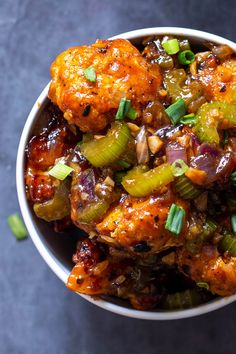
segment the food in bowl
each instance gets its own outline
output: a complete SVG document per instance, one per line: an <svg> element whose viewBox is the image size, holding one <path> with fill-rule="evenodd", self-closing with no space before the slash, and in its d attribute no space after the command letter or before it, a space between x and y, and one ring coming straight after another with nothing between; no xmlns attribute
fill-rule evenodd
<svg viewBox="0 0 236 354"><path fill-rule="evenodd" d="M236 176L236 64L234 52L228 46L203 43L201 47L197 47L187 39L170 36L145 38L142 45L137 48L127 40L121 39L98 41L94 45L71 48L59 55L51 67L52 80L48 95L52 102L48 110L48 123L39 134L33 136L27 145L26 188L27 195L36 215L47 222L58 232L65 231L69 238L72 228L79 228L87 233L83 236L78 236L78 244L73 257L74 266L68 279L67 287L77 292L94 296L109 296L128 300L133 307L139 310L188 308L210 300L216 296L226 296L236 293L236 237L236 198L235 194Z"/></svg>

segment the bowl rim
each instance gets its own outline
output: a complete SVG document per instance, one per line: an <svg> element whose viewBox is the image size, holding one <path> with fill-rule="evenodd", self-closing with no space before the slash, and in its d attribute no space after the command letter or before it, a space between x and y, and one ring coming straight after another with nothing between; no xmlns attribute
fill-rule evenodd
<svg viewBox="0 0 236 354"><path fill-rule="evenodd" d="M33 242L38 251L44 260L54 273L65 283L66 283L69 272L47 247L37 232L30 214L30 209L27 200L25 191L24 170L24 164L25 148L29 138L29 134L34 123L41 106L47 101L47 97L50 81L36 100L26 120L21 136L18 148L16 164L16 183L18 199L23 219ZM161 311L142 311L124 307L101 299L95 299L89 296L78 293L81 297L102 308L114 313L133 318L147 320L171 320L192 317L207 313L225 306L236 300L236 294L225 298L220 298L191 309L170 311L169 312ZM175 27L153 27L135 30L127 32L111 37L111 39L121 38L131 40L153 35L163 35L167 34L181 36L186 36L195 39L210 41L220 44L228 44L236 53L236 43L217 35L202 31L187 28Z"/></svg>

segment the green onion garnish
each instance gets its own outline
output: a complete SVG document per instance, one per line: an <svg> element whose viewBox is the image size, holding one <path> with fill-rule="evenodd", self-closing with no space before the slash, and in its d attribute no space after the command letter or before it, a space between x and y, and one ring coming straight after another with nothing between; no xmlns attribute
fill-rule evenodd
<svg viewBox="0 0 236 354"><path fill-rule="evenodd" d="M121 184L122 182L122 180L126 174L126 172L122 171L118 171L120 172L116 172L114 176L114 179L117 184Z"/></svg>
<svg viewBox="0 0 236 354"><path fill-rule="evenodd" d="M172 164L172 172L175 177L177 177L183 175L188 169L189 168L185 162L181 159L179 159L175 160Z"/></svg>
<svg viewBox="0 0 236 354"><path fill-rule="evenodd" d="M185 115L186 111L185 103L183 99L180 99L178 100L167 108L165 111L166 113L169 117L174 125L175 125L179 122L180 118L181 118Z"/></svg>
<svg viewBox="0 0 236 354"><path fill-rule="evenodd" d="M236 233L236 214L232 214L231 219L231 223L232 229L235 235Z"/></svg>
<svg viewBox="0 0 236 354"><path fill-rule="evenodd" d="M230 178L233 185L236 185L236 171L231 174L231 178Z"/></svg>
<svg viewBox="0 0 236 354"><path fill-rule="evenodd" d="M179 52L180 48L179 47L179 43L177 39L172 39L162 43L162 45L165 50L167 54L172 55L173 55Z"/></svg>
<svg viewBox="0 0 236 354"><path fill-rule="evenodd" d="M93 66L91 66L83 70L85 75L86 79L91 82L96 82L96 74L95 70Z"/></svg>
<svg viewBox="0 0 236 354"><path fill-rule="evenodd" d="M174 234L179 235L179 234L181 231L183 225L183 221L185 216L185 211L182 207L178 207L176 204L172 204L168 214L167 221L166 220L165 228Z"/></svg>
<svg viewBox="0 0 236 354"><path fill-rule="evenodd" d="M198 282L196 283L198 287L202 288L206 288L204 289L209 290L209 286L208 283L204 282Z"/></svg>
<svg viewBox="0 0 236 354"><path fill-rule="evenodd" d="M138 117L138 114L132 106L131 106L128 111L126 115L129 119L134 120Z"/></svg>
<svg viewBox="0 0 236 354"><path fill-rule="evenodd" d="M117 163L117 165L123 168L129 168L131 166L130 163L126 162L128 161L122 160L118 160Z"/></svg>
<svg viewBox="0 0 236 354"><path fill-rule="evenodd" d="M26 238L28 234L25 226L22 219L21 218L18 213L17 213L10 215L7 220L9 226L12 232L15 236L17 240L22 240Z"/></svg>
<svg viewBox="0 0 236 354"><path fill-rule="evenodd" d="M181 52L178 54L178 60L180 64L185 65L191 64L195 59L195 57L194 53L190 50L186 50Z"/></svg>
<svg viewBox="0 0 236 354"><path fill-rule="evenodd" d="M128 112L131 106L131 101L126 99L127 98L122 98L120 102L119 107L116 114L116 120L120 120L124 119Z"/></svg>
<svg viewBox="0 0 236 354"><path fill-rule="evenodd" d="M49 174L50 175L60 180L64 180L73 170L74 169L66 165L59 162L48 172Z"/></svg>
<svg viewBox="0 0 236 354"><path fill-rule="evenodd" d="M189 113L191 114L185 115L181 118L179 122L182 124L187 125L195 125L196 123L196 115L195 117L194 113Z"/></svg>

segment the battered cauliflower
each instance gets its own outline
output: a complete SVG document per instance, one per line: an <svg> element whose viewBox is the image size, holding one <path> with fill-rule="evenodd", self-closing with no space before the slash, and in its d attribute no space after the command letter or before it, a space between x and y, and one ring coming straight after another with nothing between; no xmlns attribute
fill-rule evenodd
<svg viewBox="0 0 236 354"><path fill-rule="evenodd" d="M53 63L51 67L51 71L52 81L50 87L48 96L63 112L65 117L70 123L74 123L84 132L96 132L105 128L107 124L113 120L121 99L124 98L131 100L133 106L139 114L144 106L150 101L155 100L159 88L161 84L161 76L159 66L150 64L144 59L138 50L129 41L122 39L114 40L97 40L95 44L70 48L59 55ZM84 70L92 66L96 74L96 82L91 82L86 78Z"/></svg>
<svg viewBox="0 0 236 354"><path fill-rule="evenodd" d="M204 246L200 254L194 255L183 249L179 252L178 261L179 269L187 275L193 280L197 282L206 282L209 286L209 290L213 293L217 294L221 296L229 296L236 293L236 257L230 257L227 259L220 256L215 246L209 244Z"/></svg>

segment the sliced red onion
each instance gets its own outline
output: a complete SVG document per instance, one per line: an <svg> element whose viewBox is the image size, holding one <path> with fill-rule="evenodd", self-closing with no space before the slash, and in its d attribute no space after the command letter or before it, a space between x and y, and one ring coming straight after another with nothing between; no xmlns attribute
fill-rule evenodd
<svg viewBox="0 0 236 354"><path fill-rule="evenodd" d="M90 168L81 173L79 184L81 195L83 192L84 196L88 196L85 199L89 201L90 201L94 200L95 196L95 192L94 192L96 181L94 172L92 168Z"/></svg>
<svg viewBox="0 0 236 354"><path fill-rule="evenodd" d="M217 179L220 179L222 183L226 183L234 169L234 163L233 154L230 152L226 152L221 158L216 169Z"/></svg>
<svg viewBox="0 0 236 354"><path fill-rule="evenodd" d="M136 149L138 164L147 164L149 160L149 153L147 141L146 135L146 131L144 125L140 130L136 138Z"/></svg>
<svg viewBox="0 0 236 354"><path fill-rule="evenodd" d="M176 143L171 143L167 145L166 150L167 161L170 163L172 163L177 160L180 159L187 163L187 159L186 148L181 146L180 144Z"/></svg>
<svg viewBox="0 0 236 354"><path fill-rule="evenodd" d="M226 182L229 177L229 176L233 170L233 158L232 153L228 152L224 154L216 157L215 158L214 154L207 153L203 154L191 159L190 166L204 171L207 173L206 184L212 183L220 179L222 183Z"/></svg>
<svg viewBox="0 0 236 354"><path fill-rule="evenodd" d="M219 157L220 155L220 151L213 145L206 143L199 145L198 151L199 155L209 154L210 155L213 157Z"/></svg>

